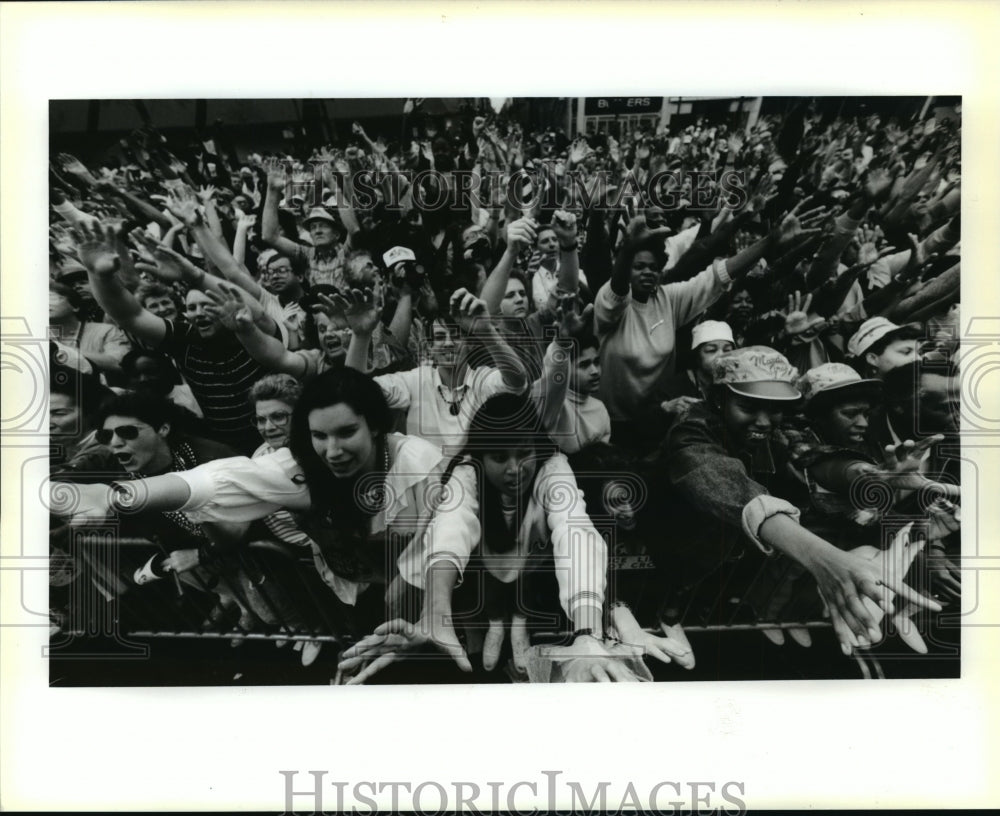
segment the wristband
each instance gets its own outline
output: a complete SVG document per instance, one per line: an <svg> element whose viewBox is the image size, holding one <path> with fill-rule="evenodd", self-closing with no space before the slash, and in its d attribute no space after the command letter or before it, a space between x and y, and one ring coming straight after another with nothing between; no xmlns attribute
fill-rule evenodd
<svg viewBox="0 0 1000 816"><path fill-rule="evenodd" d="M560 250L564 252L577 251L577 246L574 242L574 244L567 246L560 244Z"/></svg>
<svg viewBox="0 0 1000 816"><path fill-rule="evenodd" d="M594 629L588 627L575 630L572 634L571 639L573 642L579 637L585 636L589 636L598 639L594 633Z"/></svg>

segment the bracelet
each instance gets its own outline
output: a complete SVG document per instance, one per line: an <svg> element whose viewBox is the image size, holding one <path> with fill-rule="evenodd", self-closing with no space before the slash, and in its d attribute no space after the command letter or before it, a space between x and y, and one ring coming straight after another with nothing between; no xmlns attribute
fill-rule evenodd
<svg viewBox="0 0 1000 816"><path fill-rule="evenodd" d="M573 642L579 637L585 636L589 636L597 639L593 628L588 627L575 630L572 634L571 639Z"/></svg>
<svg viewBox="0 0 1000 816"><path fill-rule="evenodd" d="M577 250L577 246L574 242L574 244L567 246L560 244L560 250L564 252L575 251Z"/></svg>

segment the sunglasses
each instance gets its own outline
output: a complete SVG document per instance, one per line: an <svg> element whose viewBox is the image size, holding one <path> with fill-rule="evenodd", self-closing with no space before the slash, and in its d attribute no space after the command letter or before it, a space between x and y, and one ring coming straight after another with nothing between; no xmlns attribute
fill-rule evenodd
<svg viewBox="0 0 1000 816"><path fill-rule="evenodd" d="M141 430L140 426L132 425L123 425L113 429L100 429L95 432L95 438L99 444L108 445L115 434L124 441L136 440Z"/></svg>

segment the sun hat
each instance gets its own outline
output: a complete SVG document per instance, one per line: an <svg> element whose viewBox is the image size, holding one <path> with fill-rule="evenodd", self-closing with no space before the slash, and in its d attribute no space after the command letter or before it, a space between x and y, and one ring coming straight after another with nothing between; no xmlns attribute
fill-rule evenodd
<svg viewBox="0 0 1000 816"><path fill-rule="evenodd" d="M919 334L919 330L909 325L900 326L882 316L876 316L865 321L848 341L847 348L849 356L860 357L875 344L889 335L895 333L910 335Z"/></svg>
<svg viewBox="0 0 1000 816"><path fill-rule="evenodd" d="M339 221L323 207L315 207L310 210L308 215L304 220L304 225L308 225L311 221L320 220L325 221L340 229L341 226Z"/></svg>
<svg viewBox="0 0 1000 816"><path fill-rule="evenodd" d="M853 397L877 399L882 395L882 382L875 379L864 379L851 367L842 363L826 363L808 370L797 382L796 386L802 394L805 406L815 409L822 405L827 404L836 398L844 399Z"/></svg>

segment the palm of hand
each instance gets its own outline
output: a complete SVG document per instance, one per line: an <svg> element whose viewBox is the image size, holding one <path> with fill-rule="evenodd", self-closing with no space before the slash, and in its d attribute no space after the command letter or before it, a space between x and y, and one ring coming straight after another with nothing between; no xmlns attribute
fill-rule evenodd
<svg viewBox="0 0 1000 816"><path fill-rule="evenodd" d="M239 328L247 328L252 322L252 317L249 308L241 302L237 301L227 301L219 307L218 314L218 320L224 328L234 331Z"/></svg>
<svg viewBox="0 0 1000 816"><path fill-rule="evenodd" d="M103 241L89 241L79 245L78 249L81 261L87 268L98 274L112 274L117 268L119 260L116 250L110 243Z"/></svg>
<svg viewBox="0 0 1000 816"><path fill-rule="evenodd" d="M353 333L369 333L376 327L378 320L378 313L374 306L363 306L361 307L355 307L345 312L345 316L349 326Z"/></svg>
<svg viewBox="0 0 1000 816"><path fill-rule="evenodd" d="M785 326L786 333L791 335L800 334L809 328L810 321L806 312L799 310L790 312L786 315Z"/></svg>
<svg viewBox="0 0 1000 816"><path fill-rule="evenodd" d="M156 275L165 280L179 282L185 280L185 271L182 263L166 252L160 251L155 251L154 256L154 260L157 266Z"/></svg>

